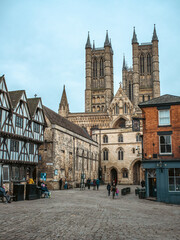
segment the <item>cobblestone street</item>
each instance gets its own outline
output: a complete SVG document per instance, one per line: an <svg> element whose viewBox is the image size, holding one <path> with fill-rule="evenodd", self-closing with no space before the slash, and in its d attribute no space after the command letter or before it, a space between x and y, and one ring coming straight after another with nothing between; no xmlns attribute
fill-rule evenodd
<svg viewBox="0 0 180 240"><path fill-rule="evenodd" d="M99 191L88 190L82 191L78 189L71 190L53 191L51 199L41 199L37 200L13 202L10 204L4 204L0 202L0 240L32 240L74 239L84 239L88 240L109 239L158 239L165 240L180 239L180 206L161 203L140 199L134 194L135 186L131 186L131 194L124 196L120 195L117 199L113 199L107 196L106 186L101 186ZM123 185L118 188L121 189Z"/></svg>

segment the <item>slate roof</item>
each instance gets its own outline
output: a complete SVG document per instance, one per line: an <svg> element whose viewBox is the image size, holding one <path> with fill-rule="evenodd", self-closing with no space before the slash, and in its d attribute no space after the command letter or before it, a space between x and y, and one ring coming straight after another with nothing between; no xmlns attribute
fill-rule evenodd
<svg viewBox="0 0 180 240"><path fill-rule="evenodd" d="M20 90L18 91L9 91L9 94L13 108L15 108L17 105L22 95L25 91L26 90Z"/></svg>
<svg viewBox="0 0 180 240"><path fill-rule="evenodd" d="M151 100L141 103L139 105L140 108L147 107L157 106L162 105L173 105L180 104L180 97L178 96L171 95L169 94L165 94L167 95L163 95L159 97L151 99Z"/></svg>
<svg viewBox="0 0 180 240"><path fill-rule="evenodd" d="M61 116L52 110L43 105L43 108L45 116L47 117L52 124L55 124L66 129L71 131L75 133L92 141L93 141L92 139L87 132L87 131L75 124L71 122L65 118Z"/></svg>
<svg viewBox="0 0 180 240"><path fill-rule="evenodd" d="M28 98L27 101L29 108L31 116L33 117L35 113L36 109L40 99L42 98Z"/></svg>

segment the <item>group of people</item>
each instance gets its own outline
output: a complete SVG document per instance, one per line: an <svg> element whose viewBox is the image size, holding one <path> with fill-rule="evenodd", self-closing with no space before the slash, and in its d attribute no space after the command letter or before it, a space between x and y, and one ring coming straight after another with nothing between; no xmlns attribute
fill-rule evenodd
<svg viewBox="0 0 180 240"><path fill-rule="evenodd" d="M87 186L90 191L91 183L93 187L93 190L97 189L98 191L99 189L100 182L99 179L93 179L92 183L90 178L88 178L87 181Z"/></svg>
<svg viewBox="0 0 180 240"><path fill-rule="evenodd" d="M63 184L63 180L64 179L60 178L59 183L59 189L62 190ZM64 185L64 189L68 189L68 183L65 177Z"/></svg>
<svg viewBox="0 0 180 240"><path fill-rule="evenodd" d="M119 190L116 185L115 181L113 181L111 186L109 182L107 185L108 196L110 196L111 191L112 192L112 196L114 200L115 194L118 198L119 192Z"/></svg>

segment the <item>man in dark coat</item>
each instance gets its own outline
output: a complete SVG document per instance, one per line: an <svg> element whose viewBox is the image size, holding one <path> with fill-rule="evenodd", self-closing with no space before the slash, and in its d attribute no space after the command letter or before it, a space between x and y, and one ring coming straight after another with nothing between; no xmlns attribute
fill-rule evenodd
<svg viewBox="0 0 180 240"><path fill-rule="evenodd" d="M89 177L87 180L87 184L89 191L90 189L90 187L91 181Z"/></svg>
<svg viewBox="0 0 180 240"><path fill-rule="evenodd" d="M62 178L60 178L59 183L60 191L62 188Z"/></svg>
<svg viewBox="0 0 180 240"><path fill-rule="evenodd" d="M107 184L108 196L110 196L111 186L109 183Z"/></svg>

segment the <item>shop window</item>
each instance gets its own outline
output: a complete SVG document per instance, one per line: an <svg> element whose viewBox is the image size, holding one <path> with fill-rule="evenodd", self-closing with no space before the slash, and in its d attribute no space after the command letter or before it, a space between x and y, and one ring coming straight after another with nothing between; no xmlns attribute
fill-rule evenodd
<svg viewBox="0 0 180 240"><path fill-rule="evenodd" d="M171 152L171 137L170 135L166 135L164 136L160 136L160 154L170 154Z"/></svg>
<svg viewBox="0 0 180 240"><path fill-rule="evenodd" d="M2 169L3 181L9 181L9 166L8 165L4 165Z"/></svg>
<svg viewBox="0 0 180 240"><path fill-rule="evenodd" d="M24 167L20 167L19 169L20 173L20 180L21 180L25 181L26 179L26 172Z"/></svg>
<svg viewBox="0 0 180 240"><path fill-rule="evenodd" d="M167 110L159 110L159 125L161 126L166 125L170 125L170 113L169 109Z"/></svg>
<svg viewBox="0 0 180 240"><path fill-rule="evenodd" d="M180 168L173 168L169 169L169 191L171 191L180 192Z"/></svg>
<svg viewBox="0 0 180 240"><path fill-rule="evenodd" d="M20 177L19 175L20 171L19 173L19 168L15 166L13 166L12 169L12 180L17 181L19 181Z"/></svg>

